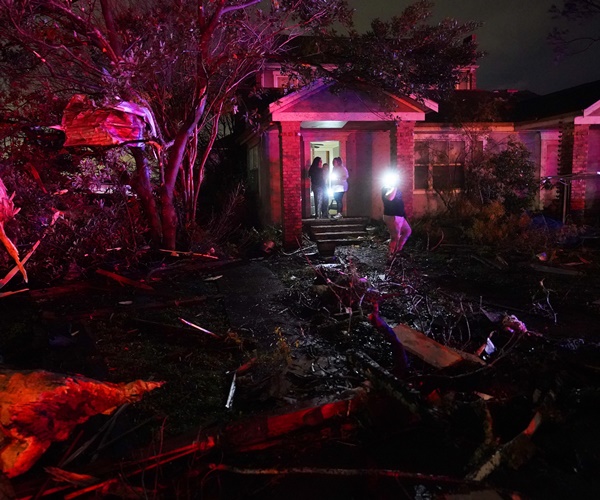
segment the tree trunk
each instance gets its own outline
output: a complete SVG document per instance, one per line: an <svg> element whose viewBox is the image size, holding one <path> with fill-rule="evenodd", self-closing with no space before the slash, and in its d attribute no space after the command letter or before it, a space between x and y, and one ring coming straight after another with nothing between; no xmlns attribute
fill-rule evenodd
<svg viewBox="0 0 600 500"><path fill-rule="evenodd" d="M173 145L170 149L165 170L164 180L160 190L162 221L163 247L169 250L174 250L176 247L176 236L178 219L174 203L174 195L176 183L185 155L187 143L194 134L196 128L205 109L206 103L205 91L202 90L197 93L204 96L199 99L198 103L194 108L194 112L189 119L179 130L175 138Z"/></svg>
<svg viewBox="0 0 600 500"><path fill-rule="evenodd" d="M160 192L161 206L162 222L163 244L163 248L170 250L175 250L176 246L176 238L178 219L174 204L173 195L174 189L165 183L161 187Z"/></svg>
<svg viewBox="0 0 600 500"><path fill-rule="evenodd" d="M161 245L162 239L162 234L161 223L155 200L153 196L148 165L142 148L138 147L131 147L131 151L136 163L136 173L132 179L131 183L133 188L138 196L150 227L152 243L157 247Z"/></svg>

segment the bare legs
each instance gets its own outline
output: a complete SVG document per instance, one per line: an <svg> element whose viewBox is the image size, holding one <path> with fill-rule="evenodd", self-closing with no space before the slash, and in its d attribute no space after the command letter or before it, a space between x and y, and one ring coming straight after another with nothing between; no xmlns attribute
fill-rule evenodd
<svg viewBox="0 0 600 500"><path fill-rule="evenodd" d="M404 217L396 216L390 216L384 215L383 218L390 234L390 241L388 258L393 258L396 254L402 250L406 242L412 233L412 229Z"/></svg>

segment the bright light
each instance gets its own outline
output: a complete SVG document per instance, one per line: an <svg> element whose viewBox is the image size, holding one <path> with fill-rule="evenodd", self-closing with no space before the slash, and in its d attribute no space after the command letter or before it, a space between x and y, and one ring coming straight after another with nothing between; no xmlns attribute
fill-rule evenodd
<svg viewBox="0 0 600 500"><path fill-rule="evenodd" d="M336 181L338 178L336 174L332 172L331 174L330 172L329 179L331 181Z"/></svg>
<svg viewBox="0 0 600 500"><path fill-rule="evenodd" d="M398 187L400 180L400 176L397 170L389 170L384 173L382 180L383 187L388 188Z"/></svg>
<svg viewBox="0 0 600 500"><path fill-rule="evenodd" d="M329 198L333 198L334 194L334 193L333 189L329 188L327 191L327 194Z"/></svg>

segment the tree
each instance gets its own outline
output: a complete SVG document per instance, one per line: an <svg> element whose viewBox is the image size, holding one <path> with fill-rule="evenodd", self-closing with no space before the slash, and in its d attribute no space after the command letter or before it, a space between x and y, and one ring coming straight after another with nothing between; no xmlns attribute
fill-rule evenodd
<svg viewBox="0 0 600 500"><path fill-rule="evenodd" d="M549 40L558 56L583 52L600 41L600 37L595 24L591 32L586 32L579 28L577 34L573 34L572 29L563 29L555 27L549 35ZM596 0L563 0L559 5L553 4L550 9L550 14L557 20L564 20L571 23L575 23L580 27L591 20L600 16L600 1Z"/></svg>
<svg viewBox="0 0 600 500"><path fill-rule="evenodd" d="M85 0L0 0L0 64L11 80L2 82L25 102L54 103L51 115L75 93L84 94L99 103L130 101L150 110L156 126L155 137L145 145L128 145L136 164L132 185L144 207L155 242L167 248L175 248L178 223L177 204L184 207L189 221L195 217L199 190L204 178L205 165L218 134L222 115L236 109L238 90L270 60L277 60L310 79L322 76L347 84L358 80L421 98L449 89L458 77L458 66L472 63L476 55L474 43L463 43L462 38L476 26L448 21L429 27L426 22L431 14L431 3L419 1L389 23L375 21L371 32L361 35L351 30L351 11L344 0L147 0L143 1ZM325 42L316 57L292 57L290 48L301 35L311 35ZM350 29L342 35L331 27L335 24L341 29ZM32 118L39 111L29 103ZM156 178L159 182L158 190L152 188Z"/></svg>
<svg viewBox="0 0 600 500"><path fill-rule="evenodd" d="M367 84L375 90L381 90L395 94L411 96L421 100L425 98L438 99L448 96L459 80L463 69L473 64L481 54L477 49L476 40L472 33L481 25L475 22L462 23L452 19L445 19L437 24L430 23L433 11L433 2L421 0L409 6L388 21L376 19L371 22L371 28L364 34L351 29L343 35L334 30L326 31L301 51L299 59L289 55L284 62L292 63L292 73L302 75L301 84L319 77L335 81L339 85Z"/></svg>
<svg viewBox="0 0 600 500"><path fill-rule="evenodd" d="M263 10L259 8L260 0L234 1L172 1L122 2L85 0L77 2L54 0L2 0L0 14L4 27L2 41L6 54L22 54L14 63L28 65L29 75L16 70L29 89L46 90L51 94L65 98L74 93L81 93L101 102L132 101L152 111L157 128L155 142L156 163L152 166L145 147L130 147L137 167L133 185L143 204L152 227L154 240L174 249L176 241L177 215L174 200L179 175L182 180L181 192L189 213L193 213L208 154L217 134L221 114L229 109L238 86L260 68L266 57L284 50L283 33L293 37L337 20L349 20L349 11L343 1L273 1ZM160 214L152 191L151 166L160 170ZM208 131L208 145L199 155L196 148L198 131Z"/></svg>
<svg viewBox="0 0 600 500"><path fill-rule="evenodd" d="M483 206L496 202L501 203L507 213L517 214L530 207L539 189L535 179L535 166L530 157L530 153L524 144L513 139L509 139L505 145L499 145L489 144L485 151L473 156L477 159L469 165L465 177L465 196Z"/></svg>

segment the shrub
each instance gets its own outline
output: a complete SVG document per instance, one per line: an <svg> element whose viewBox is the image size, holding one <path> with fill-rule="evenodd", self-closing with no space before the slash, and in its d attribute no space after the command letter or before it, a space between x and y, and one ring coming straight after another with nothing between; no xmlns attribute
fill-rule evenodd
<svg viewBox="0 0 600 500"><path fill-rule="evenodd" d="M502 204L507 214L519 214L522 210L529 209L537 193L538 188L535 178L535 166L530 159L530 153L522 143L511 139L503 149L497 152L480 154L478 162L471 165L467 168L467 174L465 178L465 197L473 202L484 206L496 202Z"/></svg>

